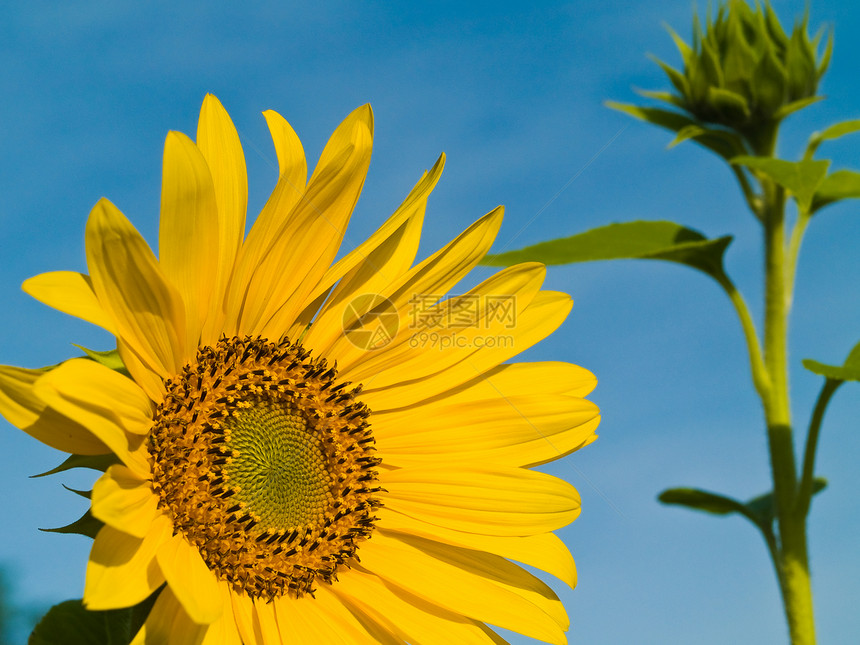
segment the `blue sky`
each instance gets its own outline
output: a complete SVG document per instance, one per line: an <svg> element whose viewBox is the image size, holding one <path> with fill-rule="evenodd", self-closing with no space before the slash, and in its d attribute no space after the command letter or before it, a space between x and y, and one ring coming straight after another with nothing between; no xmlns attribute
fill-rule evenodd
<svg viewBox="0 0 860 645"><path fill-rule="evenodd" d="M108 349L106 334L37 303L19 291L24 278L52 269L84 270L83 229L89 210L100 196L110 197L152 243L156 238L163 139L169 129L193 134L203 94L216 93L231 114L242 137L250 175L250 213L258 212L275 182L276 162L261 111L274 108L291 121L313 159L339 121L357 106L370 101L375 113L374 159L345 244L356 245L381 223L443 150L449 159L442 180L431 198L421 254L429 254L498 203L506 206L506 219L495 249L514 248L617 221L669 218L712 235L736 234L727 256L728 269L760 320L760 235L721 162L689 143L667 152L668 135L603 107L605 99L634 100L633 87L667 87L648 51L674 64L678 59L662 22L689 37L692 4L687 1L613 2L457 3L317 2L302 8L266 1L250 9L231 3L6 3L0 11L0 142L0 302L0 363L40 367L77 354L71 342ZM770 488L762 415L751 388L740 330L726 297L709 279L683 266L631 261L549 269L547 287L572 293L576 306L561 330L525 356L530 360L562 359L595 371L601 382L592 397L605 413L598 442L547 469L575 483L583 497L583 515L561 534L576 556L581 580L575 592L558 587L572 619L570 643L782 643L786 640L776 584L761 538L740 518L718 519L658 505L655 495L669 486L692 485L748 499ZM0 563L12 570L21 602L51 603L80 595L89 540L45 533L35 529L67 523L83 512L85 503L60 487L91 484L92 472L28 480L63 457L0 421L0 481L6 492ZM821 380L801 370L802 357L840 363L859 338L860 202L828 208L814 219L803 245L791 330L792 387L797 425L806 425ZM809 537L820 642L839 643L860 632L860 571L857 461L860 451L858 388L847 386L837 393L825 421L817 469L831 484L813 505ZM835 25L834 61L821 89L830 99L787 121L781 154L796 157L811 130L860 115L855 63L860 57L860 14L844 1L812 1L810 23ZM821 148L840 167L860 168L856 137ZM804 1L774 2L785 25L805 9Z"/></svg>

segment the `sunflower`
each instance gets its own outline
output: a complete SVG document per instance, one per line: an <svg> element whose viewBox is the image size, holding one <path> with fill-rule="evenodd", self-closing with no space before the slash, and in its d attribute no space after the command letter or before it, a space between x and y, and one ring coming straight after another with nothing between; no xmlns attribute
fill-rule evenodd
<svg viewBox="0 0 860 645"><path fill-rule="evenodd" d="M572 308L569 295L540 289L546 268L531 262L501 271L464 294L444 297L487 253L501 224L502 208L492 211L431 257L414 264L426 203L444 165L444 156L423 176L396 211L370 238L334 262L371 160L373 120L369 105L357 109L333 132L309 181L303 147L290 125L274 111L265 112L279 162L278 184L246 237L247 171L237 131L217 98L205 97L195 140L171 131L165 143L158 258L122 213L104 198L95 205L86 224L85 247L89 275L59 271L26 280L24 291L58 310L85 319L115 335L121 369L81 357L50 370L0 369L0 409L11 422L50 446L79 455L113 454L117 459L94 484L90 513L104 524L95 537L86 572L84 604L93 611L133 606L158 593L134 644L502 643L489 624L552 643L564 643L569 620L550 586L512 561L534 566L573 586L577 575L569 551L551 531L569 524L579 513L578 492L565 481L531 469L593 442L600 413L585 396L597 382L588 370L562 362L503 363L555 331Z"/></svg>

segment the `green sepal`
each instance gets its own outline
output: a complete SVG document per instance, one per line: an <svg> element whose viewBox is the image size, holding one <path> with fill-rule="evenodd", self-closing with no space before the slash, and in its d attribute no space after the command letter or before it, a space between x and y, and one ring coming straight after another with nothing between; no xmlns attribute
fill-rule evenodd
<svg viewBox="0 0 860 645"><path fill-rule="evenodd" d="M728 281L723 268L723 255L733 237L729 236L709 240L698 232L669 221L636 221L612 224L569 237L548 241L522 249L484 257L482 264L490 266L509 266L522 262L535 261L550 265L617 259L653 259L677 262L700 270L721 282Z"/></svg>
<svg viewBox="0 0 860 645"><path fill-rule="evenodd" d="M860 173L847 170L839 170L828 175L820 185L813 198L811 206L811 212L815 212L823 207L842 200L860 198Z"/></svg>
<svg viewBox="0 0 860 645"><path fill-rule="evenodd" d="M62 483L63 488L80 496L86 499L90 500L92 497L92 490L88 491L85 491L72 488Z"/></svg>
<svg viewBox="0 0 860 645"><path fill-rule="evenodd" d="M660 66L669 79L672 84L680 94L680 98L678 98L678 103L673 100L667 102L678 104L682 107L686 107L686 102L684 98L690 94L690 88L688 80L681 72L654 56L649 56L653 62Z"/></svg>
<svg viewBox="0 0 860 645"><path fill-rule="evenodd" d="M794 113L824 99L824 96L812 96L785 104L774 114L774 119L779 122Z"/></svg>
<svg viewBox="0 0 860 645"><path fill-rule="evenodd" d="M104 472L110 466L121 462L119 458L114 452L101 455L82 455L72 454L67 457L62 464L48 471L31 476L31 478L37 478L55 474L75 468L87 468Z"/></svg>
<svg viewBox="0 0 860 645"><path fill-rule="evenodd" d="M682 109L686 109L686 105L681 98L671 92L636 89L635 91L641 96L665 102L675 107Z"/></svg>
<svg viewBox="0 0 860 645"><path fill-rule="evenodd" d="M85 609L80 599L64 601L53 606L36 626L28 641L28 645L128 645L132 637L132 608L101 611L90 611Z"/></svg>
<svg viewBox="0 0 860 645"><path fill-rule="evenodd" d="M766 176L792 193L798 204L799 210L809 214L813 198L825 178L831 161L805 159L798 162L794 162L768 157L741 156L730 160L733 164L743 166Z"/></svg>
<svg viewBox="0 0 860 645"><path fill-rule="evenodd" d="M829 379L841 381L860 381L860 342L851 351L842 366L837 366L827 365L811 359L806 359L802 361L804 367L808 370Z"/></svg>
<svg viewBox="0 0 860 645"><path fill-rule="evenodd" d="M711 104L718 109L725 119L738 120L744 120L750 118L750 108L745 98L741 95L732 91L717 87L710 87L708 90L708 97Z"/></svg>
<svg viewBox="0 0 860 645"><path fill-rule="evenodd" d="M83 516L70 524L62 527L47 529L38 529L44 532L48 532L70 534L77 534L86 536L94 539L99 531L105 524L94 517L88 509Z"/></svg>
<svg viewBox="0 0 860 645"><path fill-rule="evenodd" d="M725 159L730 160L746 153L746 149L742 140L739 136L726 130L705 127L700 123L682 114L669 110L637 106L609 101L606 106L623 112L643 121L659 126L676 133L676 137L669 147L676 145L685 139L691 139Z"/></svg>
<svg viewBox="0 0 860 645"><path fill-rule="evenodd" d="M699 125L696 121L680 113L659 108L645 107L611 101L607 101L605 105L610 108L626 113L636 118L667 129L671 131L676 132L685 127L691 125Z"/></svg>
<svg viewBox="0 0 860 645"><path fill-rule="evenodd" d="M93 360L110 369L118 372L130 378L130 374L127 369L122 360L117 349L102 351L92 350L77 344L72 344L84 352L89 359Z"/></svg>

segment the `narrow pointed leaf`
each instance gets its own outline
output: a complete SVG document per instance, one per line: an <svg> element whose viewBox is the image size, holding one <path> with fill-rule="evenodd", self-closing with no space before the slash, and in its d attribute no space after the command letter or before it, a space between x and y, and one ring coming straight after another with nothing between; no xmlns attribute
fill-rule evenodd
<svg viewBox="0 0 860 645"><path fill-rule="evenodd" d="M740 514L748 518L755 524L761 526L765 519L741 502L729 497L695 488L675 488L663 491L658 497L659 501L665 504L682 506L692 509L719 515L726 515L734 513Z"/></svg>
<svg viewBox="0 0 860 645"><path fill-rule="evenodd" d="M643 107L610 101L607 101L606 106L626 113L636 118L670 130L676 132L685 126L696 125L696 121L686 116L673 111L657 108Z"/></svg>
<svg viewBox="0 0 860 645"><path fill-rule="evenodd" d="M810 138L807 150L807 156L811 157L823 141L838 139L846 135L860 131L860 120L847 120L833 125L820 132L815 132Z"/></svg>
<svg viewBox="0 0 860 645"><path fill-rule="evenodd" d="M80 534L95 539L95 536L104 524L99 520L92 516L89 509L82 517L68 525L61 527L49 529L40 529L41 531L46 532L73 534Z"/></svg>
<svg viewBox="0 0 860 645"><path fill-rule="evenodd" d="M130 376L121 358L117 349L102 351L98 351L89 349L80 345L74 344L74 346L82 350L86 355L89 358L112 370L119 372L127 376Z"/></svg>
<svg viewBox="0 0 860 645"><path fill-rule="evenodd" d="M650 108L612 102L606 102L607 107L621 111L636 118L659 126L674 132L678 135L669 147L676 145L686 139L690 139L701 145L727 160L746 154L746 150L742 141L739 136L724 130L706 127L697 121L677 112L655 108Z"/></svg>
<svg viewBox="0 0 860 645"><path fill-rule="evenodd" d="M87 468L104 472L109 466L120 462L119 458L112 453L101 455L80 455L72 454L60 465L48 471L35 475L30 476L33 478L37 478L59 473L75 468Z"/></svg>
<svg viewBox="0 0 860 645"><path fill-rule="evenodd" d="M808 359L803 360L804 367L814 373L825 377L831 379L843 381L860 381L860 342L851 351L842 366L837 366L827 365L814 360Z"/></svg>
<svg viewBox="0 0 860 645"><path fill-rule="evenodd" d="M696 231L668 221L636 221L609 225L566 238L553 240L518 250L485 257L482 264L492 266L508 266L522 262L536 261L549 265L616 259L653 259L677 262L698 269L720 281L727 280L723 268L723 255L732 238L728 236L709 240Z"/></svg>
<svg viewBox="0 0 860 645"><path fill-rule="evenodd" d="M797 100L786 104L781 107L774 113L774 120L779 121L787 117L795 112L805 108L824 99L822 96L813 96L806 98Z"/></svg>
<svg viewBox="0 0 860 645"><path fill-rule="evenodd" d="M823 207L841 200L860 198L860 173L847 170L838 170L827 176L819 186L813 198L811 206L811 212L815 212Z"/></svg>
<svg viewBox="0 0 860 645"><path fill-rule="evenodd" d="M92 490L88 491L85 491L72 488L62 483L63 488L80 496L88 500L92 498Z"/></svg>

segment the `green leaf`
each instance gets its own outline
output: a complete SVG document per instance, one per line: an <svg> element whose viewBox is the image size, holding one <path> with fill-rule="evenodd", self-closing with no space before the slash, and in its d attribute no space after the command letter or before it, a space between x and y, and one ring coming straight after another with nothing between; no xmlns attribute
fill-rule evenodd
<svg viewBox="0 0 860 645"><path fill-rule="evenodd" d="M825 160L817 160L805 159L798 162L794 162L768 157L761 157L741 156L731 160L733 164L741 165L764 175L791 192L794 196L801 211L808 213L815 193L825 178L830 162Z"/></svg>
<svg viewBox="0 0 860 645"><path fill-rule="evenodd" d="M814 153L822 142L829 140L834 140L846 135L860 131L860 120L848 120L833 125L820 132L815 132L810 138L808 143L806 156L811 158Z"/></svg>
<svg viewBox="0 0 860 645"><path fill-rule="evenodd" d="M93 517L89 509L82 517L68 525L61 527L49 529L40 529L41 531L59 533L84 535L93 539L104 524L99 520Z"/></svg>
<svg viewBox="0 0 860 645"><path fill-rule="evenodd" d="M841 200L860 198L860 173L847 170L840 170L832 173L824 179L818 188L813 198L810 212L815 212L823 207Z"/></svg>
<svg viewBox="0 0 860 645"><path fill-rule="evenodd" d="M844 381L860 381L860 342L851 351L842 366L836 366L828 365L809 359L803 360L803 366L814 373L829 379Z"/></svg>
<svg viewBox="0 0 860 645"><path fill-rule="evenodd" d="M729 497L710 492L692 488L675 488L664 491L658 498L663 504L677 505L717 515L725 515L736 513L742 515L764 530L768 529L774 520L775 512L773 494L769 493L753 498L744 503ZM814 478L813 483L813 495L824 489L827 485L827 480L823 478Z"/></svg>
<svg viewBox="0 0 860 645"><path fill-rule="evenodd" d="M485 257L481 264L492 266L508 266L522 262L535 261L550 265L617 259L655 259L677 262L701 270L721 282L727 280L723 268L723 255L732 238L728 236L715 239L707 239L701 233L672 222L664 221L637 221L608 225L566 238L556 239L518 250Z"/></svg>
<svg viewBox="0 0 860 645"><path fill-rule="evenodd" d="M82 350L88 358L97 362L112 370L119 372L126 376L131 377L121 358L117 349L102 351L98 351L89 349L80 345L74 344L74 346Z"/></svg>
<svg viewBox="0 0 860 645"><path fill-rule="evenodd" d="M82 455L72 454L60 465L48 471L35 475L30 476L33 478L37 478L62 472L78 467L94 469L102 472L106 471L109 466L120 462L119 458L113 453L101 455Z"/></svg>
<svg viewBox="0 0 860 645"><path fill-rule="evenodd" d="M714 514L723 515L734 513L740 513L746 515L748 511L741 502L725 496L693 488L675 488L663 491L658 498L663 504L677 505Z"/></svg>
<svg viewBox="0 0 860 645"><path fill-rule="evenodd" d="M36 626L29 639L28 645L127 645L131 640L131 609L119 609L103 611L90 611L84 608L81 599L65 601L52 607Z"/></svg>

